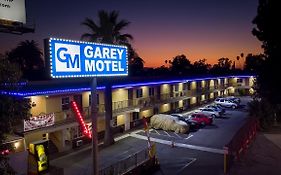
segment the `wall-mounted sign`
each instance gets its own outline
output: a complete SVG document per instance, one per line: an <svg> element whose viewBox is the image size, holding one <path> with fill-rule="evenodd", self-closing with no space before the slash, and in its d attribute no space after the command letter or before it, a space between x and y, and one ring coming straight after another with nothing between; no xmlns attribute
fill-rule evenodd
<svg viewBox="0 0 281 175"><path fill-rule="evenodd" d="M26 23L26 17L25 4L25 0L0 0L0 20L15 21L15 22Z"/></svg>
<svg viewBox="0 0 281 175"><path fill-rule="evenodd" d="M55 115L56 114L52 113L50 114L42 115L30 118L29 120L24 120L24 131L28 131L36 129L45 127L54 125Z"/></svg>
<svg viewBox="0 0 281 175"><path fill-rule="evenodd" d="M124 76L128 75L127 56L127 47L125 46L113 45L97 43L78 41L67 40L61 39L51 38L47 40L49 52L49 63L51 71L51 77L54 78L80 77L110 76Z"/></svg>

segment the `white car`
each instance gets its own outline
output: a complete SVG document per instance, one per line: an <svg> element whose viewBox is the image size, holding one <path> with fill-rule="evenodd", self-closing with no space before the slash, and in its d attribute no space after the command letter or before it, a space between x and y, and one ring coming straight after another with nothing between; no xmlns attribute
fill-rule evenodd
<svg viewBox="0 0 281 175"><path fill-rule="evenodd" d="M238 107L238 104L229 100L225 98L217 98L217 100L216 98L214 102L216 102L214 103L220 106L226 107L230 107L234 109Z"/></svg>
<svg viewBox="0 0 281 175"><path fill-rule="evenodd" d="M240 98L232 96L229 96L224 98L226 99L233 102L237 104L240 104L241 101Z"/></svg>
<svg viewBox="0 0 281 175"><path fill-rule="evenodd" d="M219 115L221 115L225 113L225 109L223 109L223 108L216 105L208 105L203 108L208 108L213 109L218 112L221 114Z"/></svg>
<svg viewBox="0 0 281 175"><path fill-rule="evenodd" d="M213 118L220 117L221 116L220 112L217 111L217 110L210 108L200 108L196 111L194 112L199 113L201 113L205 115L209 116Z"/></svg>

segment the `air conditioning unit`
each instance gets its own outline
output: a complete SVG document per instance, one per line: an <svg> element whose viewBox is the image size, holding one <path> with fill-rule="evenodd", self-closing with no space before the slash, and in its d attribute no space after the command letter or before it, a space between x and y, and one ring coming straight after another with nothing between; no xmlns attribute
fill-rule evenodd
<svg viewBox="0 0 281 175"><path fill-rule="evenodd" d="M83 142L83 140L77 140L76 143L77 148L78 147L82 146Z"/></svg>

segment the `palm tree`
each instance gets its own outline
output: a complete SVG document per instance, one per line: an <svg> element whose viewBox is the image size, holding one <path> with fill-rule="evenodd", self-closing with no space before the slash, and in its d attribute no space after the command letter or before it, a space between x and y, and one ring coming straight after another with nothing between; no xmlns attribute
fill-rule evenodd
<svg viewBox="0 0 281 175"><path fill-rule="evenodd" d="M240 56L242 60L242 61L241 69L245 69L244 68L245 61L243 60L244 58L244 53L241 53Z"/></svg>
<svg viewBox="0 0 281 175"><path fill-rule="evenodd" d="M27 40L20 42L17 47L8 53L8 59L13 63L18 63L23 73L23 77L28 79L31 80L43 78L39 76L44 76L43 74L45 70L44 69L44 62L42 56L43 55L37 43L33 40L29 41L30 40ZM36 74L33 72L36 71Z"/></svg>
<svg viewBox="0 0 281 175"><path fill-rule="evenodd" d="M133 76L138 76L142 74L143 74L144 66L144 60L140 57L136 55L132 60L131 58L131 62L129 64L130 69L128 70L130 70L130 74Z"/></svg>
<svg viewBox="0 0 281 175"><path fill-rule="evenodd" d="M113 11L109 13L103 10L102 10L98 12L98 16L99 20L97 23L90 19L91 18L86 18L84 22L82 22L82 25L84 25L88 27L90 31L90 33L86 33L81 36L82 41L83 40L87 39L86 40L94 42L99 42L111 44L129 44L129 41L133 39L132 35L126 33L122 35L121 31L128 27L130 23L126 20L118 20L119 13L117 11Z"/></svg>
<svg viewBox="0 0 281 175"><path fill-rule="evenodd" d="M30 40L27 40L20 42L16 48L14 49L8 54L9 58L10 61L19 63L22 69L25 70L36 69L40 68L44 66L44 63L42 57L42 53L37 43L33 40L29 41Z"/></svg>
<svg viewBox="0 0 281 175"><path fill-rule="evenodd" d="M237 56L236 59L238 61L239 65L239 67L241 67L240 60L240 56Z"/></svg>
<svg viewBox="0 0 281 175"><path fill-rule="evenodd" d="M123 35L121 31L128 27L130 23L126 20L118 20L119 13L117 11L113 11L109 13L103 10L98 12L98 23L89 18L86 18L82 25L85 25L90 31L90 33L86 33L81 36L81 39L93 42L98 42L112 44L116 44L127 45L129 52L129 62L136 55L134 51L129 42L133 39L132 35L125 33ZM107 145L114 143L114 141L112 133L112 129L110 125L110 121L112 118L112 100L107 100L112 98L110 92L111 94L111 86L110 84L106 86L106 93L104 97L106 102L105 105L106 116L105 117L105 133L104 144Z"/></svg>

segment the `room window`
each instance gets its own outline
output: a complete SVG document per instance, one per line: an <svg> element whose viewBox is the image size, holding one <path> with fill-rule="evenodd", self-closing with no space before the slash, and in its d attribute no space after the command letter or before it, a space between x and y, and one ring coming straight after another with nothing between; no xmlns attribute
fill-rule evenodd
<svg viewBox="0 0 281 175"><path fill-rule="evenodd" d="M149 96L154 96L154 88L149 88Z"/></svg>
<svg viewBox="0 0 281 175"><path fill-rule="evenodd" d="M137 89L136 92L136 98L140 98L143 97L143 93L142 89Z"/></svg>
<svg viewBox="0 0 281 175"><path fill-rule="evenodd" d="M237 83L243 83L243 79L239 78L237 79Z"/></svg>
<svg viewBox="0 0 281 175"><path fill-rule="evenodd" d="M132 115L133 121L140 119L139 118L139 113L137 112L133 112L133 117Z"/></svg>
<svg viewBox="0 0 281 175"><path fill-rule="evenodd" d="M191 90L191 82L187 83L187 89L190 90Z"/></svg>
<svg viewBox="0 0 281 175"><path fill-rule="evenodd" d="M69 103L70 105L70 98L68 97L63 97L62 100L62 104L61 102L62 106L62 110L69 110L70 106Z"/></svg>
<svg viewBox="0 0 281 175"><path fill-rule="evenodd" d="M188 87L187 83L183 83L183 89L184 91L188 89Z"/></svg>
<svg viewBox="0 0 281 175"><path fill-rule="evenodd" d="M177 84L175 85L174 86L174 91L179 91L179 85Z"/></svg>

